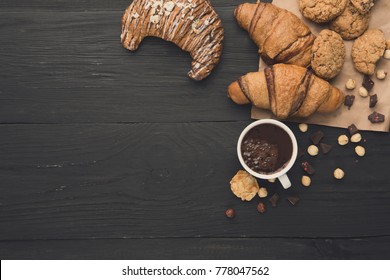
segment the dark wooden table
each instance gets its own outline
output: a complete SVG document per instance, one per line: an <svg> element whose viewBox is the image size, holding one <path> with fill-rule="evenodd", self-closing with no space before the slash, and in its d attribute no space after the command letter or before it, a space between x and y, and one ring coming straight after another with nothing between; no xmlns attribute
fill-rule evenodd
<svg viewBox="0 0 390 280"><path fill-rule="evenodd" d="M226 31L222 61L210 77L201 82L193 82L185 75L190 66L191 57L172 44L155 38L147 38L134 55L120 46L120 18L130 0L56 0L1 0L0 5L0 253L1 259L167 259L240 259L244 258L271 259L331 259L390 258L390 177L389 173L390 139L387 133L365 132L367 155L360 160L355 157L352 146L338 147L335 141L344 129L310 126L310 133L322 128L326 135L324 141L335 145L330 155L309 159L318 171L309 190L299 184L303 173L297 163L290 173L294 186L285 192L279 183L259 182L271 192L279 192L281 199L278 207L271 209L270 204L266 214L260 215L256 210L258 198L244 204L230 192L229 180L240 168L235 149L239 133L250 121L250 106L236 106L226 96L227 85L244 73L257 70L258 60L257 50L244 31L239 29L231 13L239 2L231 0L214 0L213 4L223 21ZM302 148L309 145L308 135L299 132L296 124L290 123ZM347 172L344 181L336 182L331 175L334 167L341 167ZM224 211L229 207L236 208L237 216L232 220L225 219ZM302 199L294 208L285 200L293 193Z"/></svg>

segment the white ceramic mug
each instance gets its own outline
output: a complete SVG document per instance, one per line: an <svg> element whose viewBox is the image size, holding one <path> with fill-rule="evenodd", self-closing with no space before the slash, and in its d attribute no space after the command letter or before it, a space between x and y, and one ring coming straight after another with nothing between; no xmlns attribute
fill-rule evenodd
<svg viewBox="0 0 390 280"><path fill-rule="evenodd" d="M288 172L296 161L298 149L297 142L296 138L292 131L286 125L279 121L271 119L263 119L254 122L247 126L242 132L239 138L237 145L237 152L239 160L241 164L247 172L257 178L264 179L274 179L278 178L283 187L286 189L290 187L291 183L286 173ZM289 136L291 140L292 144L292 154L290 159L286 166L274 173L268 174L264 174L258 173L249 168L244 161L242 154L241 147L243 139L248 132L253 128L259 125L263 125L264 124L271 124L277 126L285 131Z"/></svg>

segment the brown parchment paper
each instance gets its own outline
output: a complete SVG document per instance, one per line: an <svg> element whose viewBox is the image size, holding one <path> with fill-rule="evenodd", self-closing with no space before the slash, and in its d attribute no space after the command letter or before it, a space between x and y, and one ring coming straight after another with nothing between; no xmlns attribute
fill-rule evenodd
<svg viewBox="0 0 390 280"><path fill-rule="evenodd" d="M388 132L390 126L390 61L383 58L378 62L376 69L383 69L389 73L388 77L384 80L377 80L374 74L372 79L375 83L374 87L370 94L378 94L378 102L375 108L369 108L369 97L363 98L357 93L363 79L363 75L355 70L353 64L351 56L351 48L354 41L344 41L346 46L346 60L343 68L340 74L329 82L334 86L338 87L346 94L351 94L355 95L355 101L350 110L344 105L339 109L333 113L327 114L316 113L306 119L288 119L291 121L345 128L353 123L361 130L379 131ZM371 11L370 28L379 28L385 32L386 39L390 39L390 1L386 0L378 0ZM273 4L292 12L302 19L311 29L316 36L323 29L328 28L327 25L319 25L303 18L298 7L299 0L274 0ZM271 112L253 107L250 115L253 119L276 118ZM385 115L385 122L380 124L372 124L368 119L368 115L375 111ZM345 89L345 83L350 77L357 82L357 86L353 91ZM259 59L259 70L263 70L267 65Z"/></svg>

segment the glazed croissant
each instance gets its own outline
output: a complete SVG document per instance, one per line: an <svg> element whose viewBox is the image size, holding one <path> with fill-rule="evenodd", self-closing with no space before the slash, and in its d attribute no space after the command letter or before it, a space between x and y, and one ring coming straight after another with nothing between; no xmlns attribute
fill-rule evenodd
<svg viewBox="0 0 390 280"><path fill-rule="evenodd" d="M250 37L259 48L259 53L264 61L268 64L283 63L293 64L305 67L309 66L311 61L311 50L315 37L310 30L308 26L295 15L287 10L278 7L272 4L260 2L256 4L245 3L238 6L235 10L234 15L239 25L248 32Z"/></svg>
<svg viewBox="0 0 390 280"><path fill-rule="evenodd" d="M251 103L256 107L271 110L276 117L280 119L285 119L292 116L305 118L316 112L320 112L325 113L334 111L339 108L344 101L345 95L338 89L329 84L328 82L317 77L307 69L299 66L283 64L277 64L260 72L249 73L243 76L237 81L233 82L228 89L228 95L236 104L246 104Z"/></svg>
<svg viewBox="0 0 390 280"><path fill-rule="evenodd" d="M190 53L192 60L192 69L188 72L189 77L195 80L201 80L208 76L219 61L222 50L222 41L224 36L224 32L221 21L208 0L134 0L132 4L127 8L122 18L122 30L121 39L123 47L131 51L135 51L143 39L148 36L158 37L174 43L183 50Z"/></svg>

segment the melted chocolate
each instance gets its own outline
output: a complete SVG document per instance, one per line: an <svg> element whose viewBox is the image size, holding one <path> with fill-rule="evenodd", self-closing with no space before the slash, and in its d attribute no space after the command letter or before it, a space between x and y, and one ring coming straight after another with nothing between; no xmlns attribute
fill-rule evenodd
<svg viewBox="0 0 390 280"><path fill-rule="evenodd" d="M284 130L277 126L270 124L261 124L251 129L245 136L242 142L241 150L244 161L248 167L258 173L269 174L274 173L285 166L289 161L292 155L292 142L288 134Z"/></svg>

